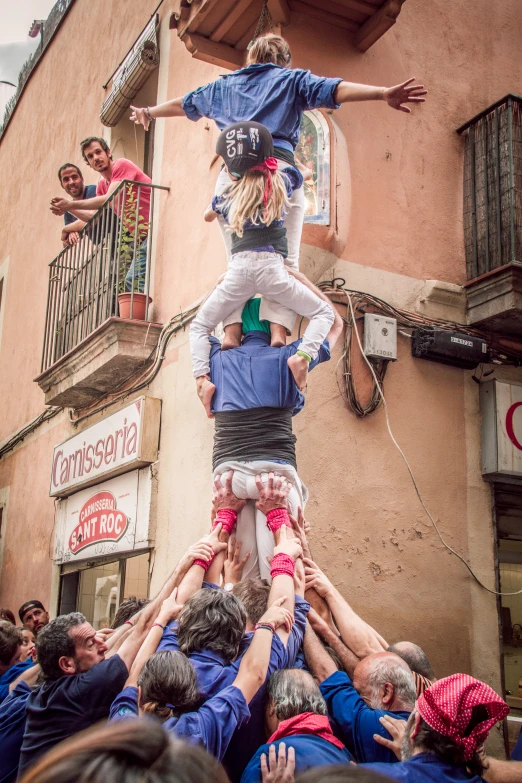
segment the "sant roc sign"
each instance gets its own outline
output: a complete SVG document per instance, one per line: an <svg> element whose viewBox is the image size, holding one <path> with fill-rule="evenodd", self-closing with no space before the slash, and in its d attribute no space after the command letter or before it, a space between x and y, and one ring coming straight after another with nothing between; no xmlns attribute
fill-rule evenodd
<svg viewBox="0 0 522 783"><path fill-rule="evenodd" d="M159 434L161 401L150 397L141 397L122 409L54 448L51 476L50 496L64 497L81 488L95 484L99 481L154 462L157 458Z"/></svg>
<svg viewBox="0 0 522 783"><path fill-rule="evenodd" d="M482 472L484 477L492 480L508 476L522 478L522 384L509 383L493 380L480 385L480 398L482 418Z"/></svg>
<svg viewBox="0 0 522 783"><path fill-rule="evenodd" d="M61 564L145 548L151 545L149 534L149 523L151 496L151 476L149 467L121 475L90 488L84 489L57 502L54 562Z"/></svg>

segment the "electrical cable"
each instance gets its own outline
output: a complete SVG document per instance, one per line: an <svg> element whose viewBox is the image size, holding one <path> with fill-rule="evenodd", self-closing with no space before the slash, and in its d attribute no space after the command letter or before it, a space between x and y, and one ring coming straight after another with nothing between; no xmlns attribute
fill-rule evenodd
<svg viewBox="0 0 522 783"><path fill-rule="evenodd" d="M450 546L444 539L434 519L426 505L422 497L412 470L408 461L403 451L392 432L390 423L387 403L379 381L372 365L364 353L357 328L355 329L358 345L361 353L372 374L382 400L388 432L393 443L399 452L406 466L414 487L415 491L423 509L430 520L441 541L445 548L458 558L466 567L471 575L480 586L488 592L494 595L501 596L511 596L521 594L522 590L514 592L499 592L484 585L463 557ZM355 316L350 293L346 292L348 303L353 321L355 324Z"/></svg>

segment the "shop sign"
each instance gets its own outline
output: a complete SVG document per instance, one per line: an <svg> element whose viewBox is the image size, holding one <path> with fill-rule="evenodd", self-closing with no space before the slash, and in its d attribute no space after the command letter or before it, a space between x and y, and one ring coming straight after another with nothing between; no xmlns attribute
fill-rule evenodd
<svg viewBox="0 0 522 783"><path fill-rule="evenodd" d="M493 380L480 385L480 396L482 419L482 474L489 478L509 476L522 478L522 384L510 383Z"/></svg>
<svg viewBox="0 0 522 783"><path fill-rule="evenodd" d="M50 496L64 497L81 488L95 484L99 481L154 462L157 458L159 435L161 401L150 397L141 397L122 409L54 448L51 475Z"/></svg>
<svg viewBox="0 0 522 783"><path fill-rule="evenodd" d="M149 526L151 484L150 469L145 468L116 477L96 486L82 490L57 503L55 550L54 559L56 563L64 563L150 547Z"/></svg>

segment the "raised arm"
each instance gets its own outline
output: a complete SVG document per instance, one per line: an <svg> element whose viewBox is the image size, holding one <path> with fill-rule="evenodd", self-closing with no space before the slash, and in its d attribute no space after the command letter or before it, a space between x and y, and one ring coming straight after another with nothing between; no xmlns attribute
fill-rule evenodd
<svg viewBox="0 0 522 783"><path fill-rule="evenodd" d="M213 504L213 511L215 518L213 523L214 527L221 523L221 528L218 538L220 544L225 544L215 555L208 569L206 580L218 585L228 550L228 540L236 524L238 515L246 505L246 501L238 498L232 491L233 473L231 469L224 477L224 484L221 475L217 475L214 480Z"/></svg>
<svg viewBox="0 0 522 783"><path fill-rule="evenodd" d="M182 605L198 590L201 588L210 562L214 556L216 551L221 551L221 546L226 547L226 544L220 544L219 539L219 534L222 526L218 526L208 535L204 537L189 549L192 557L192 562L190 567L180 582L177 598L178 602Z"/></svg>
<svg viewBox="0 0 522 783"><path fill-rule="evenodd" d="M358 616L343 597L326 576L312 560L305 558L306 589L315 588L328 604L345 645L354 652L357 657L361 659L372 653L386 651L388 646L383 646L381 637L363 620Z"/></svg>
<svg viewBox="0 0 522 783"><path fill-rule="evenodd" d="M179 97L152 107L136 107L131 105L132 113L129 119L138 125L142 124L146 132L149 128L151 120L159 118L182 117L186 116L182 106L183 97Z"/></svg>
<svg viewBox="0 0 522 783"><path fill-rule="evenodd" d="M309 622L307 622L303 645L304 654L309 670L317 681L321 683L337 671L337 667L332 659L313 630Z"/></svg>
<svg viewBox="0 0 522 783"><path fill-rule="evenodd" d="M282 606L287 596L281 596L265 612L256 626L253 638L246 653L242 657L237 676L232 684L242 692L248 704L266 680L271 653L273 633L283 628L286 634L290 634L292 626L292 614Z"/></svg>
<svg viewBox="0 0 522 783"><path fill-rule="evenodd" d="M337 633L335 633L327 622L312 608L308 615L309 622L315 634L321 638L333 651L342 663L345 670L351 678L355 668L359 662L359 658L345 645Z"/></svg>
<svg viewBox="0 0 522 783"><path fill-rule="evenodd" d="M415 78L413 77L400 84L388 88L341 81L334 92L334 99L336 103L382 100L386 101L391 108L410 113L410 108L402 104L424 102L427 92L422 85L413 85Z"/></svg>

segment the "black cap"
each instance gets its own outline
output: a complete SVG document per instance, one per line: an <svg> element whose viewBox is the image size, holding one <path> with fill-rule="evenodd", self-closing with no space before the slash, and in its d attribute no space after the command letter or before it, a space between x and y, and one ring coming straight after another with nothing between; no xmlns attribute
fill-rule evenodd
<svg viewBox="0 0 522 783"><path fill-rule="evenodd" d="M29 611L37 608L46 611L43 605L40 601L36 600L29 600L22 605L19 610L19 614L20 620L23 624L25 614Z"/></svg>
<svg viewBox="0 0 522 783"><path fill-rule="evenodd" d="M274 151L272 135L266 127L259 123L251 121L243 121L229 126L221 132L216 145L216 153L223 158L230 173L237 176L242 176L247 170L273 156Z"/></svg>

